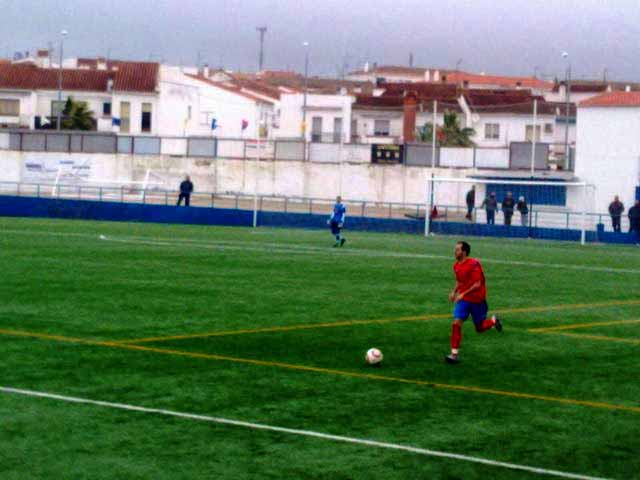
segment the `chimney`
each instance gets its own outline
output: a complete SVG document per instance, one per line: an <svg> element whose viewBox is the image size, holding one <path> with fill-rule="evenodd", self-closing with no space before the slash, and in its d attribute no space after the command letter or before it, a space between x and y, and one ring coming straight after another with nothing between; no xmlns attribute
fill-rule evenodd
<svg viewBox="0 0 640 480"><path fill-rule="evenodd" d="M204 77L209 78L210 76L210 70L209 65L205 63L203 67L203 73Z"/></svg>
<svg viewBox="0 0 640 480"><path fill-rule="evenodd" d="M630 85L626 85L625 88L625 92L631 92L631 87Z"/></svg>
<svg viewBox="0 0 640 480"><path fill-rule="evenodd" d="M417 107L418 99L417 92L413 91L410 91L405 94L404 101L403 126L403 137L405 143L413 143L415 140L416 118Z"/></svg>
<svg viewBox="0 0 640 480"><path fill-rule="evenodd" d="M106 59L103 57L97 57L96 60L96 65L98 70L106 70L107 68Z"/></svg>

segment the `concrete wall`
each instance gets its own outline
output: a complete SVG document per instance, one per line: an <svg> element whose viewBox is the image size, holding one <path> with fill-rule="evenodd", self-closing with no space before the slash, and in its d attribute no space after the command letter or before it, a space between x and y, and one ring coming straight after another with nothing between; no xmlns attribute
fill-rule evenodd
<svg viewBox="0 0 640 480"><path fill-rule="evenodd" d="M432 172L429 168L398 165L376 165L369 163L330 163L291 161L265 161L230 159L207 159L162 155L78 154L39 152L0 151L0 182L54 183L60 169L63 173L62 183L90 182L95 184L114 185L123 182L144 181L147 171L151 172L151 179L159 188L175 189L185 174L190 174L198 192L223 192L253 194L255 189L262 195L271 195L325 198L332 198L339 194L348 199L376 202L425 203L426 182ZM449 176L462 177L472 174L472 169L437 169L433 170L436 176ZM464 203L465 187L461 189L456 187L455 194L449 194L437 201ZM82 179L77 178L77 171L82 171Z"/></svg>

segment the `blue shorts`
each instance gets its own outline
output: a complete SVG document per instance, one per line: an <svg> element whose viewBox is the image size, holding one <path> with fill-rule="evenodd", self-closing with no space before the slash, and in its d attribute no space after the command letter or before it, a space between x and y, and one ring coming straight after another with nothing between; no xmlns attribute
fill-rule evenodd
<svg viewBox="0 0 640 480"><path fill-rule="evenodd" d="M454 319L459 319L465 321L471 314L474 324L479 325L486 319L488 308L486 301L478 303L473 303L462 300L456 302L453 313Z"/></svg>
<svg viewBox="0 0 640 480"><path fill-rule="evenodd" d="M333 220L330 222L331 230L333 235L337 235L340 234L341 229L339 226L339 222Z"/></svg>

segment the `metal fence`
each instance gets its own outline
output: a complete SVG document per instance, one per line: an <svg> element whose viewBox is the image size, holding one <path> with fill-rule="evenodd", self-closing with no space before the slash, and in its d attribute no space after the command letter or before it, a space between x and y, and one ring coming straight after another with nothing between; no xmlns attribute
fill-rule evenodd
<svg viewBox="0 0 640 480"><path fill-rule="evenodd" d="M178 195L176 191L156 188L144 188L139 184L131 184L115 186L98 185L0 182L0 195L11 195L28 197L120 202L160 205L176 205ZM253 210L256 203L259 211L274 212L319 214L331 214L335 199L306 197L292 197L269 195L252 195L230 192L196 192L191 195L191 205L201 207ZM413 219L425 221L425 204L363 201L355 199L345 199L348 216L396 219ZM576 212L565 209L531 205L526 220L526 226L578 230L582 228L583 217L581 212ZM433 217L433 221L440 222L487 223L484 209L478 208L474 209L471 220L466 218L467 206L436 204L437 216ZM605 224L605 231L612 231L609 213L586 213L586 230L595 230L598 224ZM523 219L518 212L514 212L511 225L524 225ZM495 217L495 225L504 225L505 219L503 212L497 211ZM628 219L623 214L622 221L622 231L626 232L629 228Z"/></svg>
<svg viewBox="0 0 640 480"><path fill-rule="evenodd" d="M314 142L306 143L299 139L286 139L266 140L206 137L172 137L120 135L97 132L65 132L19 131L0 131L0 150L35 152L146 155L165 155L181 157L198 157L245 160L249 159L306 161L325 163L372 163L372 144L330 142ZM533 145L529 142L512 142L509 147L491 148L482 147L460 148L436 147L434 153L430 144L405 144L403 164L410 167L467 168L509 170L530 170ZM558 153L554 144L537 143L535 147L535 170L572 170L574 163L574 149L568 159Z"/></svg>

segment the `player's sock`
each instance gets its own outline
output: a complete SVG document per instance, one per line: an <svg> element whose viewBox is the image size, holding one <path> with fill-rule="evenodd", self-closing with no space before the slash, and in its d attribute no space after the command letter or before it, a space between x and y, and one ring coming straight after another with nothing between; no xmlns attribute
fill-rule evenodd
<svg viewBox="0 0 640 480"><path fill-rule="evenodd" d="M492 328L496 325L496 321L494 317L493 317L489 319L485 319L480 325L476 327L477 332L480 333Z"/></svg>
<svg viewBox="0 0 640 480"><path fill-rule="evenodd" d="M461 325L455 323L452 324L451 344L451 349L452 355L457 356L459 348L461 343L462 335Z"/></svg>

